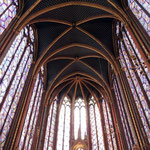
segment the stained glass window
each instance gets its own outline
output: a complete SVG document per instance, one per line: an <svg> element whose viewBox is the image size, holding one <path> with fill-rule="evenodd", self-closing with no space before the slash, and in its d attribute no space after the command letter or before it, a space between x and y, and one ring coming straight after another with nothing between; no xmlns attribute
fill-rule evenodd
<svg viewBox="0 0 150 150"><path fill-rule="evenodd" d="M79 98L75 101L74 108L74 137L76 141L80 136L83 141L84 139L87 134L86 118L86 112L84 100L80 98ZM81 135L78 135L78 133L81 133Z"/></svg>
<svg viewBox="0 0 150 150"><path fill-rule="evenodd" d="M15 39L5 56L1 64L0 65L0 106L1 104L0 111L0 134L1 132L0 139L0 143L1 147L3 147L12 122L12 120L14 116L21 94L22 91L31 65L33 57L33 47L34 37L33 30L31 26L27 26L23 29L22 29L18 36Z"/></svg>
<svg viewBox="0 0 150 150"><path fill-rule="evenodd" d="M15 17L18 6L18 0L0 0L0 36L7 27L13 18Z"/></svg>
<svg viewBox="0 0 150 150"><path fill-rule="evenodd" d="M30 150L32 145L34 133L38 115L39 113L39 109L41 102L43 90L44 74L42 74L43 67L42 67L40 72L38 73L35 84L34 83L34 87L32 93L32 94L29 105L27 112L27 113L24 123L21 135L19 143L19 149L26 149Z"/></svg>
<svg viewBox="0 0 150 150"><path fill-rule="evenodd" d="M127 141L128 149L132 149L133 145L134 145L134 141L133 134L131 129L131 125L129 119L129 117L126 112L126 108L125 108L121 94L118 83L116 79L114 73L112 76L113 82L113 86L117 102L117 104L121 118L122 123L125 135L126 141Z"/></svg>
<svg viewBox="0 0 150 150"><path fill-rule="evenodd" d="M140 22L149 35L150 35L150 1L148 0L128 0L128 4L131 10L136 17Z"/></svg>
<svg viewBox="0 0 150 150"><path fill-rule="evenodd" d="M117 150L118 148L117 149L116 138L114 128L113 122L112 119L110 110L108 105L106 101L102 100L103 113L104 115L105 129L107 137L107 141L109 149L110 150Z"/></svg>
<svg viewBox="0 0 150 150"><path fill-rule="evenodd" d="M54 139L54 135L55 131L54 133L55 127L56 118L57 106L57 97L52 103L50 108L48 117L47 124L45 139L44 146L44 150L52 150L54 149L53 144Z"/></svg>
<svg viewBox="0 0 150 150"><path fill-rule="evenodd" d="M100 112L96 102L94 99L94 97L91 97L89 103L89 112L90 120L91 132L92 146L92 150L105 150L104 143L103 133L101 119Z"/></svg>
<svg viewBox="0 0 150 150"><path fill-rule="evenodd" d="M122 25L122 30L119 32L121 32L123 37L123 41L118 40L119 45L119 49L120 61L122 67L125 72L129 85L135 101L135 103L139 112L143 125L149 141L150 143L150 130L149 126L150 120L150 110L148 106L148 101L150 101L150 74L147 67L138 50L135 44L128 31Z"/></svg>
<svg viewBox="0 0 150 150"><path fill-rule="evenodd" d="M69 150L70 148L70 125L71 109L71 103L69 98L67 97L65 97L62 103L61 108L59 114L58 132L57 135L57 145L56 149L59 150Z"/></svg>

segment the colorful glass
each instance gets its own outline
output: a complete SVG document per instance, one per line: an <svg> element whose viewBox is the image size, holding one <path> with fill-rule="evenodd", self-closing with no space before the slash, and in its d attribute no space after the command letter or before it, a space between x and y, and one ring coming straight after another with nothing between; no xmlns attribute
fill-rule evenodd
<svg viewBox="0 0 150 150"><path fill-rule="evenodd" d="M124 70L132 93L140 116L146 133L149 141L150 143L150 130L149 126L150 120L150 110L148 106L148 102L150 99L150 74L148 70L148 68L144 62L139 51L136 46L132 38L127 29L123 28L123 25L121 25L122 30L121 32L123 36L123 41L118 40L120 49L119 48L120 61L121 65Z"/></svg>
<svg viewBox="0 0 150 150"><path fill-rule="evenodd" d="M1 64L0 65L0 103L2 106L0 112L0 128L1 132L0 139L0 143L1 147L3 147L12 122L13 117L14 117L17 106L28 74L32 62L33 56L33 44L31 41L30 43L31 36L29 35L31 29L33 34L33 30L31 26L26 26L19 34L15 39L10 48L6 54ZM33 41L34 43L34 34L33 36L32 34ZM24 33L26 29L27 33Z"/></svg>
<svg viewBox="0 0 150 150"><path fill-rule="evenodd" d="M109 149L110 150L117 150L118 148L117 149L116 138L114 128L113 122L112 119L110 110L108 105L107 102L106 103L103 99L102 102L102 103L104 118L105 124L105 128L107 136L107 141Z"/></svg>
<svg viewBox="0 0 150 150"><path fill-rule="evenodd" d="M18 6L18 0L0 0L0 35L1 35L10 23L14 17L15 17Z"/></svg>
<svg viewBox="0 0 150 150"><path fill-rule="evenodd" d="M35 132L35 128L39 112L39 109L41 102L43 92L43 88L44 76L41 72L42 71L40 71L37 76L36 81L34 85L33 92L32 90L32 95L30 101L27 113L24 123L20 139L19 144L19 149L23 149L28 150L26 149L30 150L32 145L34 133Z"/></svg>
<svg viewBox="0 0 150 150"><path fill-rule="evenodd" d="M148 35L150 35L150 16L149 18L150 12L150 1L148 0L128 0L128 4L131 10L136 17L140 22L146 31L147 31Z"/></svg>
<svg viewBox="0 0 150 150"><path fill-rule="evenodd" d="M89 113L90 119L91 133L92 143L91 141L92 145L92 150L105 150L104 143L103 133L101 119L100 112L96 102L94 99L94 97L91 97L89 103Z"/></svg>
<svg viewBox="0 0 150 150"><path fill-rule="evenodd" d="M76 137L74 137L76 141L80 136L83 141L84 139L87 134L86 118L86 112L84 100L80 98L79 98L75 101L74 108L74 136ZM81 135L78 135L80 129L81 133L80 131Z"/></svg>
<svg viewBox="0 0 150 150"><path fill-rule="evenodd" d="M70 148L70 124L71 108L71 103L69 98L67 97L65 97L62 103L61 108L59 114L59 121L58 128L57 139L57 143L56 150L60 150L64 149L65 150L69 150Z"/></svg>
<svg viewBox="0 0 150 150"><path fill-rule="evenodd" d="M50 108L47 122L47 125L45 138L44 147L43 149L46 150L52 150L54 149L53 144L54 139L54 135L55 131L54 133L55 127L56 118L57 106L57 97L52 103Z"/></svg>
<svg viewBox="0 0 150 150"><path fill-rule="evenodd" d="M126 109L125 109L122 97L120 91L119 87L117 83L117 81L114 77L113 82L113 86L117 102L117 104L121 118L122 123L126 139L128 147L128 149L132 149L132 148L134 144L133 134L131 129L131 125L128 117L129 117L126 113Z"/></svg>

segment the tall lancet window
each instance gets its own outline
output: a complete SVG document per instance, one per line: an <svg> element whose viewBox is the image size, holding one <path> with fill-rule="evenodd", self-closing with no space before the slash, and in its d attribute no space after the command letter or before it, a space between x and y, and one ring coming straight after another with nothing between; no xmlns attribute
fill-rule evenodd
<svg viewBox="0 0 150 150"><path fill-rule="evenodd" d="M121 118L122 123L125 135L126 141L127 141L128 149L132 149L132 147L133 147L135 143L134 144L133 131L131 129L131 125L129 117L127 113L126 114L126 110L124 102L122 98L122 94L119 87L117 80L114 74L112 76L113 84L113 88L115 93L117 104Z"/></svg>
<svg viewBox="0 0 150 150"><path fill-rule="evenodd" d="M116 137L113 123L110 110L108 105L106 101L102 100L103 113L104 115L105 129L107 136L107 140L108 146L110 150L115 150L119 149L117 147L116 141Z"/></svg>
<svg viewBox="0 0 150 150"><path fill-rule="evenodd" d="M94 97L91 97L89 101L89 112L90 120L91 132L92 146L92 150L105 150L104 143L103 133L101 119L100 112L97 104L95 100L94 101Z"/></svg>
<svg viewBox="0 0 150 150"><path fill-rule="evenodd" d="M37 76L32 93L32 94L28 108L26 116L23 127L19 143L19 149L26 149L30 150L32 145L35 129L36 124L39 112L39 109L41 102L43 92L44 78L44 69L42 66L41 69Z"/></svg>
<svg viewBox="0 0 150 150"><path fill-rule="evenodd" d="M48 118L47 123L45 138L44 145L44 150L53 150L54 148L54 143L53 145L54 140L55 128L56 117L57 109L57 96L54 101L52 103L50 107Z"/></svg>
<svg viewBox="0 0 150 150"><path fill-rule="evenodd" d="M121 28L121 33L123 37L123 40L118 39L119 53L120 57L120 61L122 68L125 72L129 85L135 101L135 103L139 112L144 128L144 129L150 143L150 140L150 116L150 110L148 104L150 100L150 74L147 67L138 50L135 44L128 31L122 25Z"/></svg>
<svg viewBox="0 0 150 150"><path fill-rule="evenodd" d="M82 138L80 139L84 140L86 135L87 135L87 131L86 118L86 114L85 103L83 99L79 98L75 101L74 108L74 136L75 140L79 138Z"/></svg>
<svg viewBox="0 0 150 150"><path fill-rule="evenodd" d="M56 149L59 150L69 150L70 148L70 125L71 109L71 103L69 98L67 97L65 97L62 103L59 114L58 130L57 137L57 145Z"/></svg>
<svg viewBox="0 0 150 150"><path fill-rule="evenodd" d="M0 36L7 27L13 18L15 17L18 6L18 0L0 0Z"/></svg>
<svg viewBox="0 0 150 150"><path fill-rule="evenodd" d="M33 30L31 26L27 26L23 29L22 29L18 36L17 36L9 49L0 65L0 146L3 147L12 122L17 106L28 74L32 61L33 57L34 41L34 35Z"/></svg>
<svg viewBox="0 0 150 150"><path fill-rule="evenodd" d="M136 17L140 22L149 35L150 35L150 1L148 0L128 0L128 4L131 10Z"/></svg>

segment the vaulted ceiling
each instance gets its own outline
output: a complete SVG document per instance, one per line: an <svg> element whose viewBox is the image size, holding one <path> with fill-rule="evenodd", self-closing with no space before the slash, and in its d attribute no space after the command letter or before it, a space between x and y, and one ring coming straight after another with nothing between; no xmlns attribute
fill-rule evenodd
<svg viewBox="0 0 150 150"><path fill-rule="evenodd" d="M113 24L115 19L121 20L123 17L119 10L122 8L120 0L111 0L111 2L108 0L76 0L72 1L68 0L43 0L40 2L33 0L25 0L23 13L25 14L29 11L27 16L25 18L25 23L34 24L37 29L38 45L38 50L36 67L34 71L37 72L41 65L45 65L47 72L47 91L46 95L48 99L58 95L62 98L63 96L67 95L73 98L79 97L88 98L91 94L97 97L101 97L101 95L109 95L110 93L108 73L109 74L108 68L108 64L112 64L115 63L115 60L113 44Z"/></svg>

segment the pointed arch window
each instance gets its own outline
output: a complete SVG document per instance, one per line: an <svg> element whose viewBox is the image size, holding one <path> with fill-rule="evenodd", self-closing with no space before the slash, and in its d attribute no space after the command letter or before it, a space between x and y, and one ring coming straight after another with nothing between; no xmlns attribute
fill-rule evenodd
<svg viewBox="0 0 150 150"><path fill-rule="evenodd" d="M69 150L70 148L70 125L71 109L71 103L69 98L67 97L65 97L62 103L59 114L59 122L58 126L57 141L57 145L56 149L59 150Z"/></svg>
<svg viewBox="0 0 150 150"><path fill-rule="evenodd" d="M54 135L55 131L54 133L56 120L57 106L57 96L53 102L52 102L49 112L47 123L46 132L44 144L44 150L48 150L46 149L50 150L54 149L54 144L53 146L54 139Z"/></svg>
<svg viewBox="0 0 150 150"><path fill-rule="evenodd" d="M126 109L123 101L121 92L119 86L118 82L114 74L114 73L112 74L113 88L115 93L117 104L119 111L120 117L121 115L121 120L123 127L123 129L125 134L126 142L127 140L128 149L132 149L135 143L134 139L133 132L131 129L131 125L129 117L126 112Z"/></svg>
<svg viewBox="0 0 150 150"><path fill-rule="evenodd" d="M0 143L1 147L3 147L12 122L17 106L18 103L27 77L33 59L34 41L34 34L33 30L31 26L27 26L23 29L22 29L18 36L17 36L9 49L0 65Z"/></svg>
<svg viewBox="0 0 150 150"><path fill-rule="evenodd" d="M104 140L102 126L100 112L97 104L95 100L94 101L94 97L91 97L89 101L89 114L90 120L91 132L92 146L92 150L105 150L104 144Z"/></svg>
<svg viewBox="0 0 150 150"><path fill-rule="evenodd" d="M1 35L10 23L14 17L15 17L18 6L18 0L0 0L0 35Z"/></svg>
<svg viewBox="0 0 150 150"><path fill-rule="evenodd" d="M39 109L41 102L43 92L44 80L44 67L42 66L40 71L37 76L32 93L32 94L28 108L26 116L23 127L19 143L19 149L26 149L30 150L32 145L34 133L38 115L39 113Z"/></svg>
<svg viewBox="0 0 150 150"><path fill-rule="evenodd" d="M118 42L120 61L120 65L121 63L122 68L125 72L130 88L134 98L135 102L137 108L143 124L145 132L148 138L149 142L150 142L150 125L149 127L150 119L150 110L148 104L150 100L150 74L147 67L142 58L141 55L129 33L127 29L125 29L121 24L120 28L121 30L120 31L122 35L123 39L124 40L120 40L118 37Z"/></svg>
<svg viewBox="0 0 150 150"><path fill-rule="evenodd" d="M102 103L102 105L104 117L105 127L107 137L107 141L109 149L112 150L117 150L118 148L117 149L116 137L113 123L111 113L108 105L107 103L103 98Z"/></svg>
<svg viewBox="0 0 150 150"><path fill-rule="evenodd" d="M74 137L76 141L80 136L82 140L84 140L86 135L87 135L87 131L86 118L86 114L85 103L83 99L79 98L75 101L74 108ZM80 133L81 133L81 135L77 135Z"/></svg>
<svg viewBox="0 0 150 150"><path fill-rule="evenodd" d="M131 10L136 17L140 22L146 31L147 31L148 35L150 35L150 1L148 0L128 0L128 4Z"/></svg>

